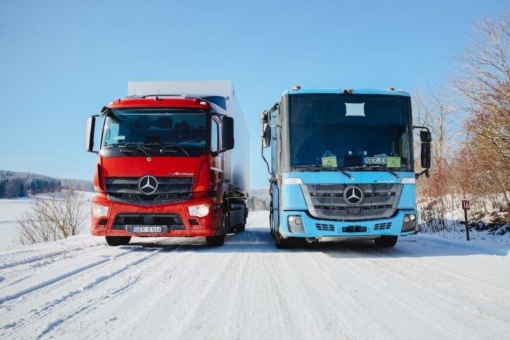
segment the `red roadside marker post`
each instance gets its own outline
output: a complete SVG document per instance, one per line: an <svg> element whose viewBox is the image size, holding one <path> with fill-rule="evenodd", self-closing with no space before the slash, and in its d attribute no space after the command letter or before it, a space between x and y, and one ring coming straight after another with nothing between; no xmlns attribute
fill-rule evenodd
<svg viewBox="0 0 510 340"><path fill-rule="evenodd" d="M465 216L466 235L468 241L470 240L469 233L468 219L467 210L471 209L470 208L470 204L469 200L462 200L462 209L464 210Z"/></svg>

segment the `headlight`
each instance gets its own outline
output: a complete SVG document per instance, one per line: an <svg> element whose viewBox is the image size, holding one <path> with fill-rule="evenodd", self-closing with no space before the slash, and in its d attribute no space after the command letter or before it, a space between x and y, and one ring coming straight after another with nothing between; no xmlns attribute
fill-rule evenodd
<svg viewBox="0 0 510 340"><path fill-rule="evenodd" d="M402 232L406 231L410 231L416 228L416 216L413 214L406 214L403 219Z"/></svg>
<svg viewBox="0 0 510 340"><path fill-rule="evenodd" d="M203 217L207 216L209 213L210 209L209 205L203 204L202 205L192 206L188 207L189 213L190 216Z"/></svg>
<svg viewBox="0 0 510 340"><path fill-rule="evenodd" d="M107 206L98 205L94 203L92 205L92 216L96 218L107 216L109 211L109 207Z"/></svg>
<svg viewBox="0 0 510 340"><path fill-rule="evenodd" d="M304 229L303 222L301 216L288 216L288 228L290 232L297 233L304 233Z"/></svg>

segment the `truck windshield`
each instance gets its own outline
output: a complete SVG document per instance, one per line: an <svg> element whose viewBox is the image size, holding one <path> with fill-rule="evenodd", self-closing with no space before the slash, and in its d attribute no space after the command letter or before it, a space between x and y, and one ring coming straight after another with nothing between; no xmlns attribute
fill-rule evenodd
<svg viewBox="0 0 510 340"><path fill-rule="evenodd" d="M310 169L353 170L412 171L413 167L411 144L412 136L410 98L405 96L340 94L304 94L289 96L289 119L290 165L292 169L306 171Z"/></svg>
<svg viewBox="0 0 510 340"><path fill-rule="evenodd" d="M206 149L207 133L206 135L207 118L206 111L174 109L124 109L122 110L113 110L107 114L105 121L102 142L102 148L118 148L127 153L140 153L148 155L166 155L170 154L187 155L199 155L204 153Z"/></svg>

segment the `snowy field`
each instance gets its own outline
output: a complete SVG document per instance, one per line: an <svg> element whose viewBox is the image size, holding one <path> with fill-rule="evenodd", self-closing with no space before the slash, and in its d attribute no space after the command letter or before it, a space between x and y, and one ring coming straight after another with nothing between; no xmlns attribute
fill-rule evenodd
<svg viewBox="0 0 510 340"><path fill-rule="evenodd" d="M134 238L129 246L108 247L103 239L85 234L61 241L20 247L8 246L0 247L0 339L121 339L443 339L508 339L510 332L510 273L509 238L472 235L474 240L468 242L459 235L448 238L426 235L401 238L393 249L379 249L371 242L327 243L288 250L277 250L268 231L268 211L250 213L246 232L228 236L222 248L208 248L203 238ZM9 201L1 211L3 220L26 203Z"/></svg>
<svg viewBox="0 0 510 340"><path fill-rule="evenodd" d="M16 245L16 229L18 224L17 220L22 218L23 212L30 208L31 203L33 202L33 198L20 198L18 199L0 199L0 248L5 247L11 247ZM90 211L90 205L86 204L83 208L82 214L87 217L84 223L84 227L81 231L81 234L89 235L88 226L88 222ZM90 201L95 194L90 192L80 192L80 193L86 201Z"/></svg>

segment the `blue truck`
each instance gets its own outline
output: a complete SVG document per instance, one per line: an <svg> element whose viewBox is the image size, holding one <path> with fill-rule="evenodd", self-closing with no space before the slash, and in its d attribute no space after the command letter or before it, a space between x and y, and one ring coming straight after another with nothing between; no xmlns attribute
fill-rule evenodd
<svg viewBox="0 0 510 340"><path fill-rule="evenodd" d="M378 247L394 247L399 237L418 233L415 191L416 179L423 174L429 177L431 133L427 127L413 126L410 93L392 89L382 90L301 88L297 85L291 89L284 91L279 101L261 114L262 157L268 167L270 186L270 230L277 248L286 248L302 240L310 242L334 240L373 240ZM420 171L416 172L413 140L415 133L421 137ZM264 148L270 148L270 152L264 152Z"/></svg>

